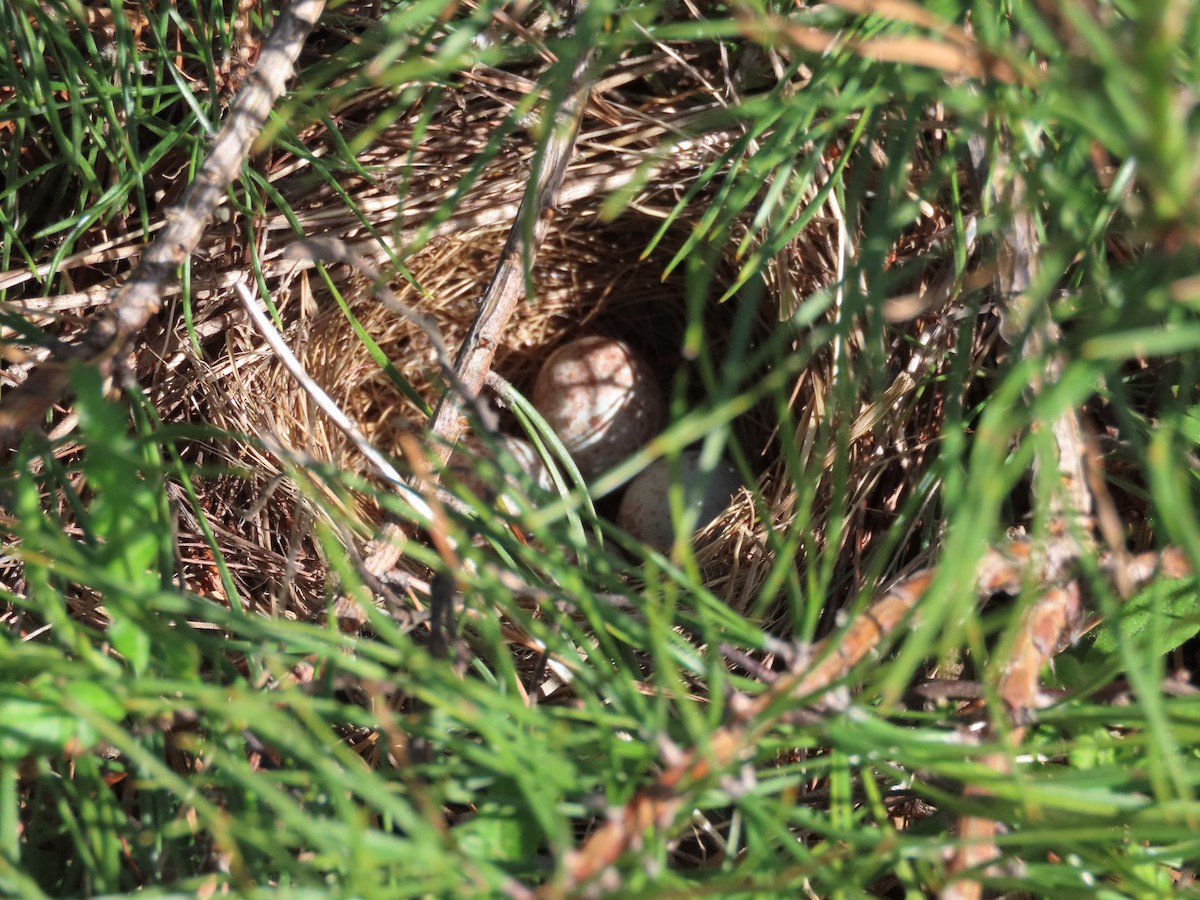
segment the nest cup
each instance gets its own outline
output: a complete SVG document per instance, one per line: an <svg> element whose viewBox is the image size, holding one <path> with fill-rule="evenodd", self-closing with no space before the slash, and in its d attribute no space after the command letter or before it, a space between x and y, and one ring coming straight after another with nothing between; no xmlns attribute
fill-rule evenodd
<svg viewBox="0 0 1200 900"><path fill-rule="evenodd" d="M690 401L701 401L705 391L680 351L688 318L682 274L663 277L664 269L685 238L686 223L668 234L649 258L641 257L659 227L658 220L632 212L611 223L600 222L592 203L577 203L559 216L543 244L534 267L535 297L523 300L509 324L492 368L530 398L542 362L560 346L588 334L624 340L649 363L668 396L682 377ZM287 340L315 381L356 421L368 440L385 451L400 456L400 434L422 432L429 422L423 410L398 388L358 335L351 320L311 272L275 300L288 327ZM367 466L349 441L311 405L306 395L277 361L267 355L244 353L239 364L227 367L224 377L203 379L211 391L216 424L242 432L266 432L298 455L367 474ZM400 300L434 321L453 354L476 315L478 297L493 273L508 227L499 223L433 242L403 261L410 277L391 284ZM414 323L386 309L373 295L365 279L334 266L335 282L352 316L390 362L432 408L438 402L441 380L430 340ZM719 362L735 309L710 302L706 311L709 350ZM749 417L737 425L735 436L750 459L761 460L770 432ZM721 531L710 528L700 546L708 567L716 574L731 567L720 559ZM365 520L378 521L379 515L366 496L356 496L356 513ZM224 403L215 395L231 393L257 400L247 405ZM614 518L619 492L601 502L601 512ZM295 498L282 491L265 505L295 504ZM514 420L502 415L500 430L520 434ZM713 300L724 290L720 282L708 286ZM252 464L265 468L266 459L257 453Z"/></svg>
<svg viewBox="0 0 1200 900"><path fill-rule="evenodd" d="M565 198L533 264L534 295L521 302L498 347L492 368L530 398L539 368L555 349L586 334L622 339L650 363L669 398L682 396L692 408L710 401L695 364L680 355L689 317L686 261L664 279L665 271L711 200L701 192L660 237L661 223L674 208L677 194L649 191L616 221L603 221L598 212L607 190ZM367 280L342 265L332 265L330 286L312 269L278 279L274 299L285 327L285 338L314 380L353 418L373 445L397 456L403 433L424 434L428 411L397 388L390 366L432 407L443 384L431 342L419 326L381 305ZM835 441L821 429L833 381L829 359L821 356L791 384L792 425L781 424L775 400L766 400L731 423L731 436L757 477L693 542L707 586L732 607L787 631L786 598L760 596L774 562L769 529L786 534L797 516L796 478L820 480L822 497L830 496L828 455ZM173 335L175 360L151 374L168 402L164 419L207 421L236 433L268 435L292 456L370 474L359 452L323 415L244 322L234 318L233 324L205 331L198 356L186 334ZM230 531L245 535L244 510L254 508L253 537L231 541L235 556L246 557L235 578L253 579L252 596L267 592L303 618L323 608L320 549L307 533L302 501L288 479L274 480L285 469L275 448L215 441L199 453L238 466L243 474L204 486L204 501L220 510ZM418 251L400 253L408 277L394 277L391 286L402 301L435 323L452 355L461 344L494 271L528 178L528 169L501 154L496 171L456 203L455 212ZM817 221L771 263L759 294L720 301L743 261L734 258L741 234L708 267L703 314L706 353L720 368L738 311L753 302L750 342L766 339L779 328L784 296L803 297L833 280L833 225ZM865 385L845 474L859 492L850 500L865 509L887 508L895 481L912 480L904 458L886 458L887 476L873 452L893 437L870 415L879 393ZM449 120L444 132L425 135L432 148L420 153L424 182L433 185L425 216L440 208L470 153L480 151L491 133L465 134ZM849 573L887 523L864 519L839 533ZM238 308L229 291L214 290L197 301L198 331ZM800 567L823 540L831 512L814 504L803 527L811 537L788 563ZM894 403L899 431L908 446L923 447L941 412L900 421L903 403ZM371 534L381 517L368 496L328 495L358 517L361 535ZM805 446L804 472L789 471L779 452L786 440ZM897 334L895 361L898 380L913 361L908 347L941 348L934 342L905 344ZM308 197L297 183L289 200L315 208L335 198ZM402 147L411 137L401 121L383 143ZM676 160L682 184L704 167ZM348 187L376 196L396 188L366 183ZM574 164L566 185L587 179L588 164ZM335 234L348 241L365 237L351 222ZM619 494L602 501L600 513L614 517ZM850 334L846 354L858 352L866 339ZM703 153L720 155L723 145L717 139L702 146ZM487 107L475 120L506 115L501 107ZM256 557L258 541L270 552L270 567ZM469 113L482 99L471 95L464 100ZM601 182L616 167L597 166ZM502 420L502 430L519 433L512 420ZM292 576L297 567L307 575L301 583Z"/></svg>

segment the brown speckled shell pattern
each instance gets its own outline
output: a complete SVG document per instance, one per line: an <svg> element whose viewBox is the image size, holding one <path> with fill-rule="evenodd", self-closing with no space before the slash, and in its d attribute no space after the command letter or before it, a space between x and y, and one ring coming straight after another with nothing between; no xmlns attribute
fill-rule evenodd
<svg viewBox="0 0 1200 900"><path fill-rule="evenodd" d="M657 434L664 424L666 409L664 393L651 369L625 342L598 336L589 336L570 342L552 353L539 372L533 392L533 403L569 451L584 477L590 480L630 456Z"/></svg>

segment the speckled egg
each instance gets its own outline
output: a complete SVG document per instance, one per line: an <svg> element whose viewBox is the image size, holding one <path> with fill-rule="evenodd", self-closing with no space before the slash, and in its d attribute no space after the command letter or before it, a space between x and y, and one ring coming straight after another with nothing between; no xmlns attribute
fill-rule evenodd
<svg viewBox="0 0 1200 900"><path fill-rule="evenodd" d="M685 504L696 512L695 528L699 530L709 524L725 510L730 500L742 485L736 469L722 460L709 472L699 470L699 451L685 451L674 466L669 459L661 459L652 464L630 483L618 509L617 524L642 542L661 551L669 550L675 539L676 526L672 520L669 496L673 468L677 467L678 477L684 492Z"/></svg>
<svg viewBox="0 0 1200 900"><path fill-rule="evenodd" d="M520 484L511 475L500 490L477 473L473 464L474 460L480 457L490 457L491 450L479 439L472 437L464 440L456 450L449 463L450 470L457 479L479 498L490 503L500 503L510 514L516 514L519 508L514 499L514 492L521 490ZM553 489L553 481L541 458L532 444L523 439L501 434L497 439L503 451L510 455L519 468L528 475L532 482L543 490L549 491Z"/></svg>
<svg viewBox="0 0 1200 900"><path fill-rule="evenodd" d="M660 430L667 414L664 394L649 366L625 342L598 336L577 339L556 350L543 365L536 380L532 401L569 451L584 477L589 480L637 451Z"/></svg>

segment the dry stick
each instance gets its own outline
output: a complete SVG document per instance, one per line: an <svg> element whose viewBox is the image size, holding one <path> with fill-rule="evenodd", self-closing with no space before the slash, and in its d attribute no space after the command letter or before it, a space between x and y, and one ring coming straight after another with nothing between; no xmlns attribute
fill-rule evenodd
<svg viewBox="0 0 1200 900"><path fill-rule="evenodd" d="M247 283L241 282L235 288L253 324L284 366L316 404L352 442L361 453L414 509L431 521L434 517L434 512L426 501L406 483L400 473L369 442L356 425L308 374L265 313L259 309L257 301Z"/></svg>
<svg viewBox="0 0 1200 900"><path fill-rule="evenodd" d="M138 267L118 293L111 307L97 318L76 344L57 347L52 359L0 400L0 452L14 446L25 432L37 426L51 407L68 392L70 362L83 362L100 367L107 375L117 359L160 307L163 288L198 245L220 201L232 183L276 100L282 94L304 41L323 11L325 0L292 0L270 33L254 69L236 97L229 114L195 180L189 185L180 205L167 213L165 225L142 257Z"/></svg>
<svg viewBox="0 0 1200 900"><path fill-rule="evenodd" d="M1078 411L1071 409L1058 416L1050 426L1055 450L1055 473L1049 496L1036 498L1046 513L1055 534L1040 547L1042 594L1020 619L1016 640L997 687L1015 727L1005 735L1009 748L1020 746L1031 711L1044 704L1040 684L1041 670L1058 650L1076 640L1084 616L1081 591L1073 570L1082 554L1094 546L1092 531L1093 500L1087 471L1087 447ZM1036 230L1020 173L996 166L988 184L988 160L982 137L976 135L969 140L969 150L977 181L996 198L998 205L1011 216L999 245L996 290L1004 310L1003 336L1011 343L1019 342L1022 359L1046 362L1044 373L1035 367L1028 394L1030 400L1047 385L1057 383L1067 363L1058 349L1062 335L1047 305L1031 293L1039 257ZM959 819L960 844L948 866L952 874L976 871L1001 855L995 841L997 822L968 814ZM952 878L941 893L942 900L977 900L982 894L982 884L973 877ZM1011 771L1011 759L1006 753L993 753L982 760L1001 775ZM1035 457L1032 480L1036 488L1048 481L1038 476L1043 462ZM969 784L964 789L965 798L986 796L987 791Z"/></svg>
<svg viewBox="0 0 1200 900"><path fill-rule="evenodd" d="M806 658L817 662L778 679L760 696L732 704L731 723L716 731L702 749L690 751L663 771L654 784L638 792L628 804L611 812L604 824L590 834L582 846L567 858L563 878L542 888L537 895L544 898L566 896L616 862L623 853L639 845L648 830L670 829L684 805L705 786L703 782L753 753L762 735L775 723L795 713L797 700L809 708L827 705L835 684L873 653L905 622L911 622L913 611L935 578L936 569L925 569L900 582L855 619L846 630L819 643ZM1018 592L1027 575L1026 569L1046 563L1027 542L1016 542L987 553L978 567L975 587L979 597ZM1100 557L1100 570L1114 581L1121 566L1123 576L1134 586L1143 586L1156 577L1181 578L1192 573L1186 555L1172 547L1161 554L1147 553L1126 560L1108 552ZM1063 645L1052 636L1035 636L1028 645L1029 664L1042 667L1035 657L1047 659ZM1065 624L1071 628L1071 605L1063 605ZM1038 570L1034 578L1048 574Z"/></svg>
<svg viewBox="0 0 1200 900"><path fill-rule="evenodd" d="M477 420L487 421L487 411L478 401L478 397L469 393L458 377L443 338L436 322L400 300L387 284L387 279L380 274L367 258L357 253L344 241L336 237L320 236L298 241L289 246L282 257L286 260L314 260L326 263L337 261L344 263L357 271L371 282L373 294L388 310L410 321L422 331L434 349L437 360L452 391L457 392L470 407Z"/></svg>
<svg viewBox="0 0 1200 900"><path fill-rule="evenodd" d="M759 697L733 704L733 721L713 734L703 748L691 751L663 772L654 785L639 792L625 807L613 811L605 822L565 861L565 881L547 886L540 896L552 897L571 892L582 883L600 874L626 851L639 844L648 829L664 830L672 826L681 808L704 781L752 753L764 731L795 710L795 700L804 700L805 706L822 706L829 690L853 668L869 656L908 617L935 577L935 569L921 570L895 586L854 620L846 630L819 643L806 658L817 661L777 680ZM1014 545L1007 554L991 551L981 566L977 587L982 595L1019 586L1022 565L1026 557L1023 545Z"/></svg>
<svg viewBox="0 0 1200 900"><path fill-rule="evenodd" d="M525 291L526 264L531 264L547 232L555 202L578 136L589 93L588 69L594 54L585 53L576 64L560 112L547 109L546 116L552 130L536 174L536 183L521 202L492 279L482 297L479 310L462 344L454 369L461 390L446 391L436 409L431 427L435 451L443 464L448 458L467 423L462 410L463 396L471 399L480 393L505 329ZM403 525L391 519L384 524L364 563L371 576L382 578L397 564L405 538Z"/></svg>
<svg viewBox="0 0 1200 900"><path fill-rule="evenodd" d="M992 172L990 185L986 147L981 136L970 137L968 146L977 182L995 197L998 206L1012 216L1001 233L995 287L1004 315L1001 331L1008 343L1020 342L1019 352L1023 359L1044 362L1045 366L1033 368L1028 399L1060 379L1068 361L1058 348L1063 338L1047 304L1030 292L1036 275L1039 253L1036 229L1021 174L1016 169L1005 173L1000 165ZM1057 560L1065 573L1085 548L1077 543L1090 541L1093 500L1088 480L1086 443L1078 411L1071 409L1059 416L1051 425L1056 451L1058 481L1049 497L1043 498L1048 520L1066 530L1068 540L1054 541L1065 556ZM1040 459L1034 458L1034 483L1037 488ZM1050 580L1057 581L1062 575L1050 571Z"/></svg>
<svg viewBox="0 0 1200 900"><path fill-rule="evenodd" d="M560 114L549 113L552 131L538 169L536 187L523 200L507 239L494 275L480 302L480 308L463 342L455 367L461 381L473 396L480 392L507 325L525 291L527 265L531 264L549 228L554 202L575 146L588 96L587 70L593 54L584 54L576 64ZM465 427L459 399L454 393L446 393L438 405L432 425L433 434L442 441L436 450L444 463Z"/></svg>

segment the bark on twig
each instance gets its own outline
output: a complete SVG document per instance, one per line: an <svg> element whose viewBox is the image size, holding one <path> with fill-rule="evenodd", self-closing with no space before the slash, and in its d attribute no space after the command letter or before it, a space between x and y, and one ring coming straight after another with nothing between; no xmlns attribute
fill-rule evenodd
<svg viewBox="0 0 1200 900"><path fill-rule="evenodd" d="M586 53L576 64L567 96L558 115L548 115L553 129L537 170L536 185L525 196L509 234L493 277L482 297L479 310L464 340L455 366L459 379L472 397L480 392L506 327L525 292L527 266L531 265L548 230L555 201L575 145L588 95L587 71L593 57ZM460 396L447 391L436 409L431 431L439 440L434 449L444 463L464 428Z"/></svg>
<svg viewBox="0 0 1200 900"><path fill-rule="evenodd" d="M495 272L480 301L479 310L461 346L453 369L457 388L446 391L436 409L431 424L432 448L442 463L446 462L467 424L462 405L480 393L505 330L525 291L527 267L531 265L549 228L555 204L579 132L589 93L588 71L594 56L587 52L575 63L567 93L559 111L547 111L546 120L552 130L536 170L536 181L525 194L508 235ZM365 563L369 575L383 578L397 563L404 540L403 525L391 520L385 524L368 553Z"/></svg>
<svg viewBox="0 0 1200 900"><path fill-rule="evenodd" d="M1042 704L1040 679L1043 666L1059 649L1073 641L1083 617L1081 590L1074 578L1078 560L1093 548L1093 500L1087 471L1087 446L1078 410L1067 409L1050 424L1054 447L1052 480L1039 476L1047 461L1039 454L1033 461L1034 490L1050 485L1049 495L1034 498L1055 533L1039 549L1041 595L1018 623L1018 635L999 682L999 693L1008 707L1000 713L1016 726L1005 734L1010 748L1023 741L1028 715ZM1004 315L1002 336L1017 347L1021 358L1035 363L1027 398L1031 402L1044 389L1060 380L1068 360L1058 348L1062 335L1047 303L1033 291L1040 255L1034 219L1023 178L1002 152L998 159L990 159L982 138L976 135L967 142L980 191L990 194L1009 220L1000 233L995 290ZM1000 855L995 842L996 822L969 814L959 819L960 844L949 866L951 873L973 873ZM940 895L946 900L974 900L982 895L982 884L970 875L950 881ZM1006 754L993 754L985 759L1001 775L1008 771L1009 763ZM981 796L987 792L968 785L965 796Z"/></svg>
<svg viewBox="0 0 1200 900"><path fill-rule="evenodd" d="M270 33L254 69L239 92L211 150L178 206L168 212L165 224L107 310L98 316L76 344L57 346L50 360L42 364L27 380L0 399L0 453L17 445L22 434L40 424L49 410L68 391L70 363L82 362L100 367L106 374L162 304L163 286L175 278L177 271L199 244L217 206L239 172L272 107L283 92L301 48L325 7L325 0L292 0Z"/></svg>
<svg viewBox="0 0 1200 900"><path fill-rule="evenodd" d="M841 678L892 639L899 626L912 620L914 609L934 581L936 570L927 568L900 582L874 603L845 630L818 644L806 658L817 661L776 680L764 693L734 705L730 723L713 733L705 747L690 751L669 765L653 784L639 791L627 805L617 809L566 859L560 879L540 889L538 896L547 898L573 894L580 885L596 877L642 841L649 829L664 830L674 826L680 812L712 777L726 771L753 752L763 734L777 722L796 713L798 704L808 708L823 706ZM1026 579L1043 577L1046 558L1036 555L1031 544L1021 541L987 552L977 571L975 588L979 597L1018 592ZM1041 619L1030 631L1034 635L1020 650L1021 664L1005 682L1011 692L1020 690L1019 682L1032 667L1036 671L1064 645L1053 626L1069 632L1075 622L1072 604L1059 602L1054 607L1063 614L1057 622ZM1171 548L1161 554L1146 553L1126 562L1107 552L1100 557L1100 570L1113 579L1119 565L1132 584L1142 586L1158 575L1176 579L1191 573L1185 555ZM978 840L960 852L957 862L975 864L988 859L995 822L968 816L959 837L976 836ZM975 881L955 880L943 896L966 897Z"/></svg>

